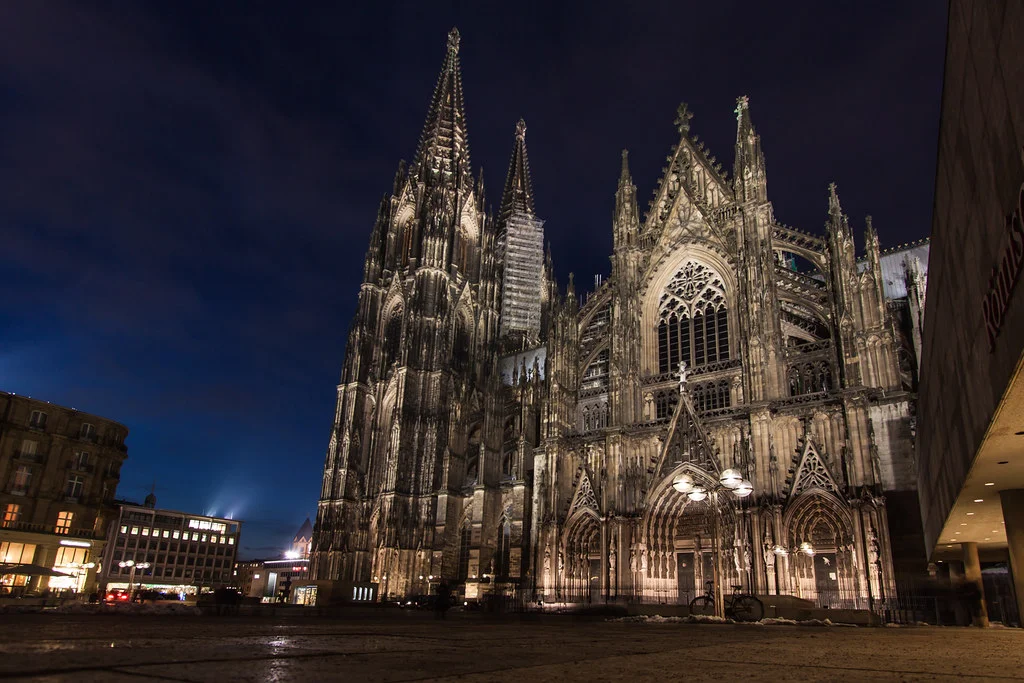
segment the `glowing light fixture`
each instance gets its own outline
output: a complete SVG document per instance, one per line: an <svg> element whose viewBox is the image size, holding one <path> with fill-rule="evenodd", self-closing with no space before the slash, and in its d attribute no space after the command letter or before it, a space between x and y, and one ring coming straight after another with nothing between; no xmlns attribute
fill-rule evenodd
<svg viewBox="0 0 1024 683"><path fill-rule="evenodd" d="M733 489L739 485L744 480L741 474L738 470L730 468L723 471L720 476L719 482L727 488Z"/></svg>
<svg viewBox="0 0 1024 683"><path fill-rule="evenodd" d="M675 478L672 485L675 490L683 494L690 492L694 485L693 479L691 475L684 473Z"/></svg>
<svg viewBox="0 0 1024 683"><path fill-rule="evenodd" d="M691 501L697 502L705 499L708 495L706 489L702 486L698 484L693 486L691 490L686 494Z"/></svg>
<svg viewBox="0 0 1024 683"><path fill-rule="evenodd" d="M742 479L732 490L733 494L740 498L748 497L753 491L752 483L746 479Z"/></svg>
<svg viewBox="0 0 1024 683"><path fill-rule="evenodd" d="M810 542L806 541L800 544L800 551L806 555L810 557L814 556L816 552Z"/></svg>

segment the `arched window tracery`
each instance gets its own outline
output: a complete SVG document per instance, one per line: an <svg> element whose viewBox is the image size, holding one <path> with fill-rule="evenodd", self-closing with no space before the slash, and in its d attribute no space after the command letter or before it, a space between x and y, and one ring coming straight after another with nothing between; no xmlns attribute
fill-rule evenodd
<svg viewBox="0 0 1024 683"><path fill-rule="evenodd" d="M658 347L659 373L673 371L684 360L690 368L730 359L727 301L722 278L709 267L694 261L687 261L664 289L659 304Z"/></svg>

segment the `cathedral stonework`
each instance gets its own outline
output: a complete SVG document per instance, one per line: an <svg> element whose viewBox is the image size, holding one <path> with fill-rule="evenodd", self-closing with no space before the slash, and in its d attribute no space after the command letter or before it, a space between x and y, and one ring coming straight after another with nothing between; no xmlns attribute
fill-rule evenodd
<svg viewBox="0 0 1024 683"><path fill-rule="evenodd" d="M498 594L549 602L632 600L686 603L710 580L758 594L788 594L833 607L872 608L894 596L901 562L886 499L914 494L914 423L926 246L883 255L869 218L863 257L856 257L853 233L834 185L828 188L824 238L778 223L767 193L765 160L746 97L737 100L735 157L731 178L689 131L692 115L683 104L676 120L678 138L646 216L640 214L625 151L614 197L612 275L581 300L571 277L565 293L559 291L534 208L523 122L518 125L500 213L494 221L485 212L483 177L472 179L459 61L459 35L453 30L414 161L400 167L373 228L338 394L312 546L312 575L318 579L378 584L381 597L425 594L439 580L458 587L468 601ZM753 490L741 499L720 484L725 470L737 470Z"/></svg>

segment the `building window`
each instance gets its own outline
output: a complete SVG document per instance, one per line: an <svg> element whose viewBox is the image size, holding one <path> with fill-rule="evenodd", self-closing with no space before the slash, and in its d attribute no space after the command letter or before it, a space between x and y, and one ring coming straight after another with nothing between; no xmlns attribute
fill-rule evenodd
<svg viewBox="0 0 1024 683"><path fill-rule="evenodd" d="M134 535L138 535L141 528L134 526L131 529L131 534Z"/></svg>
<svg viewBox="0 0 1024 683"><path fill-rule="evenodd" d="M510 526L507 520L499 526L495 562L495 572L497 577L506 577L509 575L510 563Z"/></svg>
<svg viewBox="0 0 1024 683"><path fill-rule="evenodd" d="M66 497L78 498L82 495L84 487L84 479L79 475L72 475L68 477L65 492Z"/></svg>
<svg viewBox="0 0 1024 683"><path fill-rule="evenodd" d="M81 470L85 470L89 467L90 459L90 454L85 451L76 451L74 458L75 468Z"/></svg>
<svg viewBox="0 0 1024 683"><path fill-rule="evenodd" d="M175 539L179 539L180 535L180 533L178 530L174 530L172 533L172 537Z"/></svg>
<svg viewBox="0 0 1024 683"><path fill-rule="evenodd" d="M236 540L232 537L228 539L228 544L230 545L234 545L235 541Z"/></svg>
<svg viewBox="0 0 1024 683"><path fill-rule="evenodd" d="M29 423L31 427L38 429L45 429L47 420L47 414L40 411L32 411L30 417Z"/></svg>
<svg viewBox="0 0 1024 683"><path fill-rule="evenodd" d="M728 319L724 286L720 277L712 270L701 264L690 261L682 267L665 289L660 300L660 320L658 328L658 345L659 373L675 372L680 362L686 362L688 367L695 367L729 359L729 342Z"/></svg>
<svg viewBox="0 0 1024 683"><path fill-rule="evenodd" d="M458 578L467 579L469 574L470 548L472 534L470 526L468 524L462 528L460 536L459 562L458 565Z"/></svg>
<svg viewBox="0 0 1024 683"><path fill-rule="evenodd" d="M148 528L142 528L142 535L145 536L149 536L150 533L150 529Z"/></svg>
<svg viewBox="0 0 1024 683"><path fill-rule="evenodd" d="M23 440L21 444L20 455L29 459L33 459L37 451L37 442L35 441Z"/></svg>
<svg viewBox="0 0 1024 683"><path fill-rule="evenodd" d="M120 528L120 533L125 534L128 532L128 528L126 525L122 525Z"/></svg>
<svg viewBox="0 0 1024 683"><path fill-rule="evenodd" d="M33 561L37 545L31 544L0 542L0 563L7 564L31 564Z"/></svg>
<svg viewBox="0 0 1024 683"><path fill-rule="evenodd" d="M80 438L88 440L93 440L95 437L95 428L93 424L87 423L83 423L80 428Z"/></svg>
<svg viewBox="0 0 1024 683"><path fill-rule="evenodd" d="M27 493L32 477L32 470L29 466L23 465L19 465L15 472L12 488L12 492L22 494Z"/></svg>
<svg viewBox="0 0 1024 683"><path fill-rule="evenodd" d="M165 539L169 538L170 534L171 533L167 530L163 530L162 533L162 537Z"/></svg>
<svg viewBox="0 0 1024 683"><path fill-rule="evenodd" d="M5 506L2 525L5 527L12 525L20 520L21 514L21 505L11 503Z"/></svg>
<svg viewBox="0 0 1024 683"><path fill-rule="evenodd" d="M58 534L68 534L71 528L74 515L74 513L69 511L62 511L58 513L55 531Z"/></svg>

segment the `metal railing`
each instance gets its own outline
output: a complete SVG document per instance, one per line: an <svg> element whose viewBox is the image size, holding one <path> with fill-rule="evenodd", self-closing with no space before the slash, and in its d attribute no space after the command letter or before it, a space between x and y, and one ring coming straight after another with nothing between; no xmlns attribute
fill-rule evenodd
<svg viewBox="0 0 1024 683"><path fill-rule="evenodd" d="M18 521L8 521L0 523L3 529L7 530L46 534L88 539L92 540L101 539L103 536L91 529L64 527L58 529L55 525L48 525Z"/></svg>

